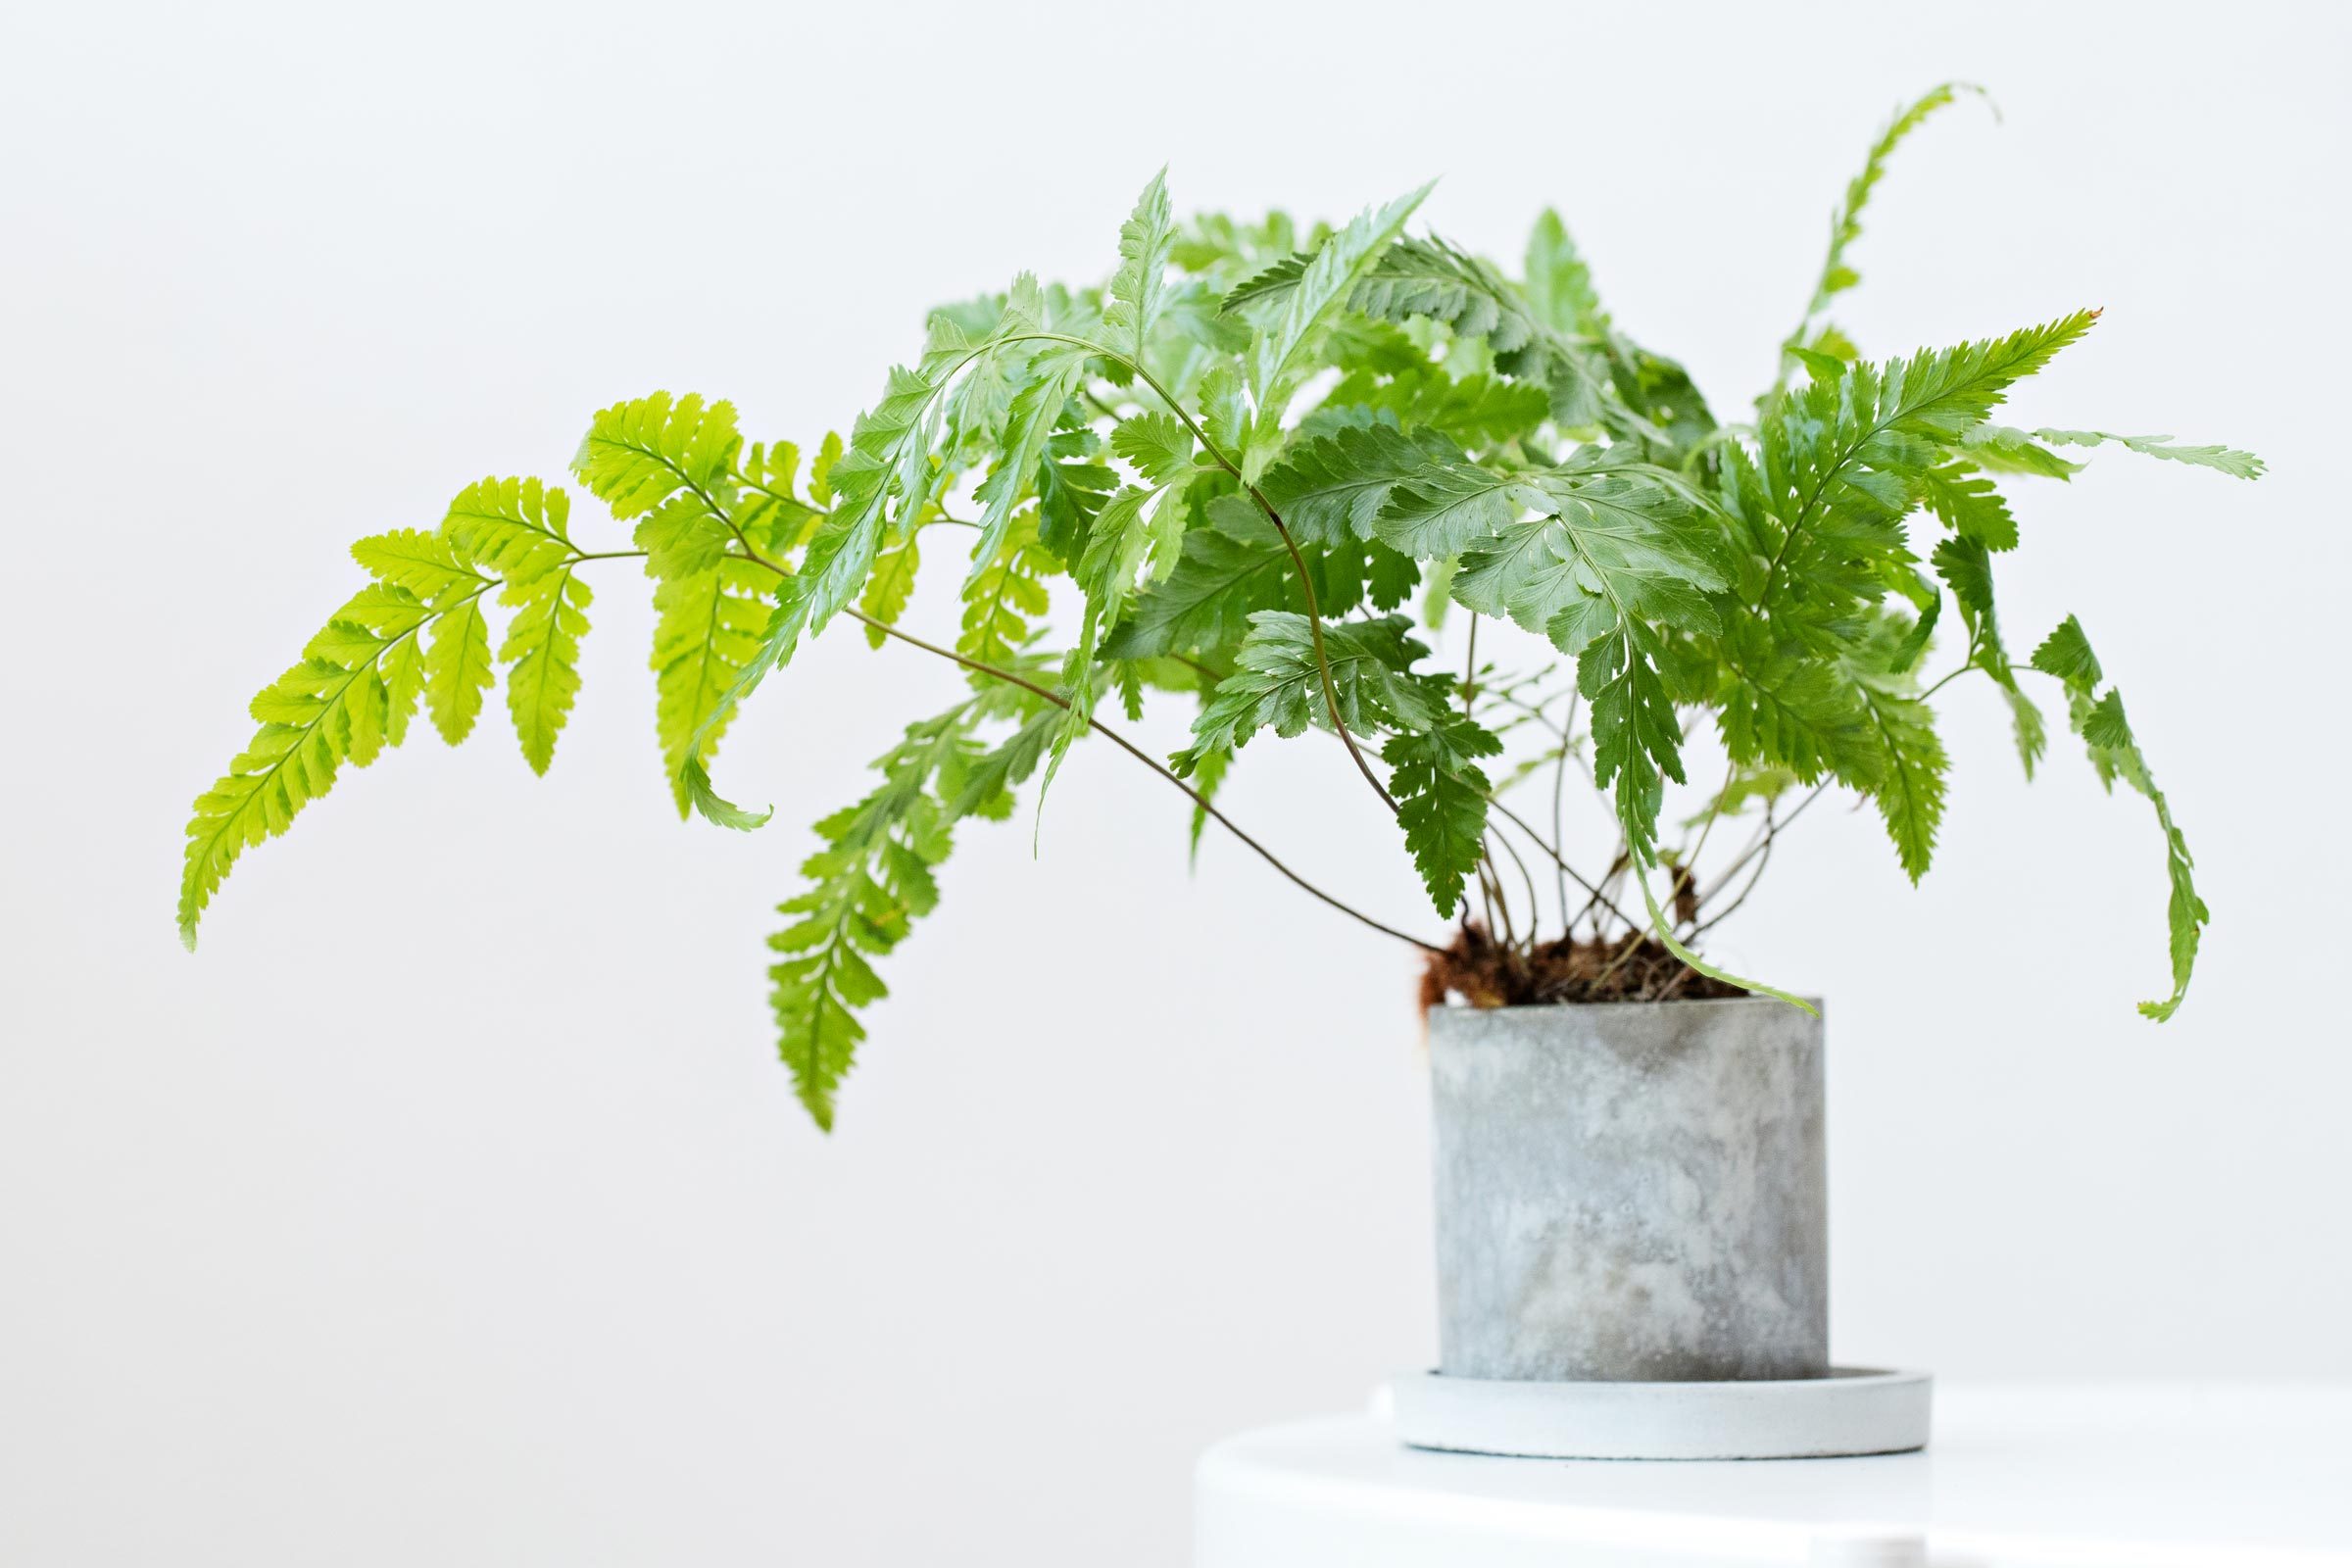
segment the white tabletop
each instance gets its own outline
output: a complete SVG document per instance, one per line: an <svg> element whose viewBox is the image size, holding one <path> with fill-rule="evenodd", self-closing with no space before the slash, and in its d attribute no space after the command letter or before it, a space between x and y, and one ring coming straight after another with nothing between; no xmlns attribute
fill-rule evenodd
<svg viewBox="0 0 2352 1568"><path fill-rule="evenodd" d="M1767 1563L1911 1568L2352 1568L2352 1385L1961 1386L1937 1388L1934 1442L1925 1453L1854 1459L1667 1463L1496 1459L1403 1449L1382 1413L1305 1421L1238 1435L1203 1455L1197 1475L1197 1568L1300 1568L1324 1562L1357 1568L1568 1568L1581 1564L1650 1568Z"/></svg>

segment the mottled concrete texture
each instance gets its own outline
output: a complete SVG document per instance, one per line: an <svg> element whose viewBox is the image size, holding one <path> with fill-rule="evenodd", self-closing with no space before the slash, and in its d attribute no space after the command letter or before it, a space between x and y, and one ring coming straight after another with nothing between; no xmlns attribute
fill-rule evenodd
<svg viewBox="0 0 2352 1568"><path fill-rule="evenodd" d="M1821 1020L1776 1001L1744 999L1676 1003L1434 1009L1430 1015L1442 1371L1448 1376L1507 1380L1675 1381L1818 1377L1828 1372L1826 1184Z"/></svg>

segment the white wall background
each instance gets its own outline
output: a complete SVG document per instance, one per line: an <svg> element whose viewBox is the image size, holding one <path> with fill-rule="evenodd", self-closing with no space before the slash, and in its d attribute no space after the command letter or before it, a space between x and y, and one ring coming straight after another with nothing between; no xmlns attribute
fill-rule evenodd
<svg viewBox="0 0 2352 1568"><path fill-rule="evenodd" d="M1225 1429L1339 1405L1432 1348L1425 1150L1409 963L1213 839L1188 878L1179 804L1121 759L1082 751L1062 777L1034 861L1025 826L968 832L939 913L888 967L895 988L829 1143L807 1126L769 1051L760 945L819 815L954 672L835 636L769 687L730 739L721 778L782 812L748 840L672 819L652 751L647 608L623 577L600 585L585 698L549 780L533 782L497 727L461 754L415 741L243 863L188 958L169 918L185 805L247 734L240 708L351 585L350 537L421 523L474 475L561 468L592 408L661 385L733 396L753 428L808 440L867 403L929 303L1040 271L1101 274L1134 189L1165 160L1181 205L1343 213L1441 172L1431 220L1505 256L1543 203L1565 209L1622 322L1690 364L1723 408L1749 395L1810 281L1832 201L1890 108L1947 75L1988 82L2007 121L1957 108L1908 147L1874 207L1850 326L1883 353L2105 305L2103 325L2021 400L2023 416L2254 445L2276 467L2258 487L2120 456L2020 504L2030 541L2003 577L2016 641L2081 612L2196 845L2217 921L2190 1006L2160 1031L2130 1011L2161 980L2161 855L2143 808L2103 798L2069 748L2027 789L1987 691L1947 705L1959 770L1938 867L1913 894L1871 818L1816 811L1724 954L1832 998L1838 1350L1964 1376L2350 1373L2340 820L2346 24L2332 7L1726 8L1473 4L1226 9L590 6L20 8L0 32L0 427L8 432L0 895L0 1560L22 1564L1179 1562L1191 1453ZM1332 752L1251 753L1232 807L1349 896L1416 919L1410 874Z"/></svg>

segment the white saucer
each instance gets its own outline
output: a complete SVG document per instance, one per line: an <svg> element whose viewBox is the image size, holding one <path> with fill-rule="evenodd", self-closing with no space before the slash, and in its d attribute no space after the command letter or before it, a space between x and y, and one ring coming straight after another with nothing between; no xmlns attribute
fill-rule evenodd
<svg viewBox="0 0 2352 1568"><path fill-rule="evenodd" d="M1927 1373L1839 1368L1821 1378L1779 1381L1669 1382L1515 1382L1449 1377L1431 1371L1400 1374L1392 1382L1397 1434L1410 1446L1471 1453L1550 1458L1626 1459L1753 1459L1847 1456L1902 1452L1925 1447L1931 1431L1932 1377Z"/></svg>

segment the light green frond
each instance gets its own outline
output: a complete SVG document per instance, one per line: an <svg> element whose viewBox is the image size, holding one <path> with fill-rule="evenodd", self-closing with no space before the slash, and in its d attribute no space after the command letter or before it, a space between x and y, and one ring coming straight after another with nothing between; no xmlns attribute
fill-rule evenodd
<svg viewBox="0 0 2352 1568"><path fill-rule="evenodd" d="M1426 185L1377 210L1367 210L1316 251L1285 301L1280 315L1255 335L1248 357L1247 384L1255 415L1242 462L1245 478L1255 480L1280 453L1280 421L1294 395L1313 371L1310 346L1433 187Z"/></svg>
<svg viewBox="0 0 2352 1568"><path fill-rule="evenodd" d="M567 534L568 498L562 488L547 487L537 478L491 477L466 488L452 503L443 524L444 535L467 558L513 585L525 585L563 568L579 554Z"/></svg>
<svg viewBox="0 0 2352 1568"><path fill-rule="evenodd" d="M863 627L869 647L880 649L888 638L884 627L896 624L909 601L920 563L919 541L921 529L919 525L909 527L903 538L880 551L859 598L859 610L872 623Z"/></svg>
<svg viewBox="0 0 2352 1568"><path fill-rule="evenodd" d="M551 763L556 741L570 712L579 688L578 648L590 625L586 612L593 595L572 566L564 566L544 591L532 591L511 621L498 658L508 665L508 704L525 760L535 773L544 774Z"/></svg>
<svg viewBox="0 0 2352 1568"><path fill-rule="evenodd" d="M1108 285L1102 322L1109 343L1121 349L1136 365L1147 365L1152 332L1165 298L1165 274L1175 237L1163 168L1150 182L1121 229L1118 243L1119 265Z"/></svg>
<svg viewBox="0 0 2352 1568"><path fill-rule="evenodd" d="M1588 269L1555 210L1545 209L1537 221L1526 246L1524 292L1536 318L1554 331L1592 337L1604 336L1612 325L1594 291Z"/></svg>
<svg viewBox="0 0 2352 1568"><path fill-rule="evenodd" d="M2170 435L2130 436L2092 430L2042 429L2033 431L2034 439L2056 445L2092 446L2111 442L2151 458L2211 468L2240 479L2258 479L2266 469L2263 461L2252 453L2216 445L2177 446Z"/></svg>
<svg viewBox="0 0 2352 1568"><path fill-rule="evenodd" d="M343 763L365 767L387 747L399 744L426 678L425 662L417 657L418 634L448 615L478 615L478 599L494 584L456 564L428 534L402 533L365 542L359 557L385 579L352 597L306 647L303 660L255 697L250 711L262 727L220 779L197 798L188 823L178 903L178 924L183 943L193 949L201 915L244 851L286 830L303 808L331 788ZM440 599L431 605L397 580L402 577L442 583Z"/></svg>
<svg viewBox="0 0 2352 1568"><path fill-rule="evenodd" d="M687 816L692 802L682 772L688 760L708 764L735 711L728 695L757 650L769 617L765 591L772 578L749 564L726 562L694 576L664 580L655 590L656 624L651 664L657 675L657 732L664 766L681 817Z"/></svg>
<svg viewBox="0 0 2352 1568"><path fill-rule="evenodd" d="M1784 368L1803 346L1816 319L1838 294L1858 284L1859 276L1847 260L1847 249L1861 237L1860 218L1895 148L1934 114L1963 94L1985 97L1984 89L1969 83L1945 82L1930 90L1893 119L1873 145L1860 172L1852 178L1833 219L1831 243L1817 285L1802 319L1784 344Z"/></svg>

